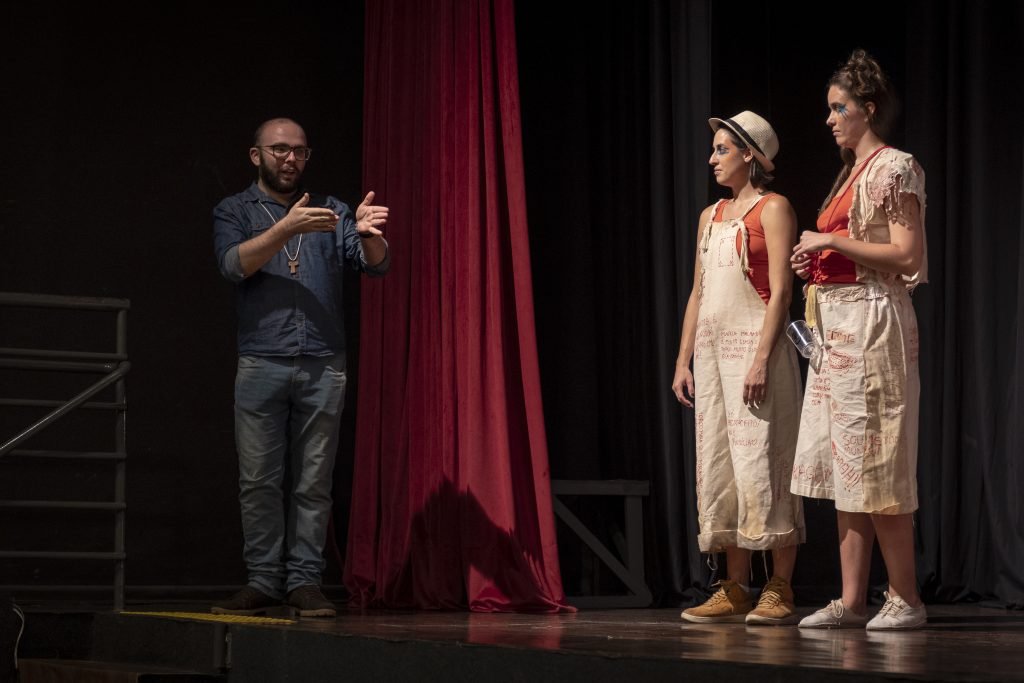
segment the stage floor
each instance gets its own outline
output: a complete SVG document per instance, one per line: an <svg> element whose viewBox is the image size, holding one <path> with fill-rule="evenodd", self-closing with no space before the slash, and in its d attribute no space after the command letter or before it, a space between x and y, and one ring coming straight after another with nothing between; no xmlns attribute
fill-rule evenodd
<svg viewBox="0 0 1024 683"><path fill-rule="evenodd" d="M288 628L322 631L392 640L421 640L463 643L614 658L644 658L727 663L888 674L927 680L974 680L997 681L1024 680L1024 613L965 606L931 606L927 627L916 631L886 632L799 629L793 626L770 627L739 624L703 625L681 621L678 609L586 611L557 616L408 612L340 612L337 620L301 620Z"/></svg>
<svg viewBox="0 0 1024 683"><path fill-rule="evenodd" d="M560 680L717 680L784 681L863 680L1024 681L1024 613L962 605L932 605L927 628L906 632L870 632L863 630L806 630L794 626L698 625L679 620L678 609L586 610L564 615L485 614L454 612L340 610L337 619L296 619L288 623L210 623L205 626L230 630L233 650L228 659L227 681L272 680L304 681L335 680L341 667L347 680ZM197 628L200 622L185 615L205 611L208 605L135 604L128 607L131 612L174 612L177 617L106 613L105 621L116 624L123 644L152 624L171 621Z"/></svg>

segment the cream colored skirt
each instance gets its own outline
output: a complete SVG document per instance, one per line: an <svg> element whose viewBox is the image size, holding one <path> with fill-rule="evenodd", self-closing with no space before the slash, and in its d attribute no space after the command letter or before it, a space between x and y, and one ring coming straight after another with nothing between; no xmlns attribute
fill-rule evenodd
<svg viewBox="0 0 1024 683"><path fill-rule="evenodd" d="M919 341L916 316L905 287L871 283L867 284L818 286L812 303L815 314L815 332L823 346L821 355L810 361L792 477L792 492L803 496L834 499L837 511L891 514L911 513L918 508L916 472L920 383L918 368Z"/></svg>

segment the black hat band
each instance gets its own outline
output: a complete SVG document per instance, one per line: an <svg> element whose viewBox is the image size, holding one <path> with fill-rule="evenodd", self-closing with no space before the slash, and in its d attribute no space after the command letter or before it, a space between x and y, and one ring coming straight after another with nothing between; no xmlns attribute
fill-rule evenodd
<svg viewBox="0 0 1024 683"><path fill-rule="evenodd" d="M735 132L750 146L763 156L767 158L767 156L757 143L753 140L743 127L730 118L725 120L725 123L728 123L731 129Z"/></svg>

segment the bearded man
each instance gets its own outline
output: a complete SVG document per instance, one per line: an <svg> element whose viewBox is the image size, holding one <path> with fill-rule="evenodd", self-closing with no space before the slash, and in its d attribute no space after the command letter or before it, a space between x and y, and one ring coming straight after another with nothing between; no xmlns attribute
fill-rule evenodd
<svg viewBox="0 0 1024 683"><path fill-rule="evenodd" d="M258 171L256 180L247 190L224 199L213 209L215 254L221 274L236 285L238 363L235 384L235 433L239 464L240 502L248 583L239 592L211 607L214 614L259 615L284 604L305 617L335 617L335 606L321 593L324 548L332 504L332 481L346 381L342 277L349 266L369 275L383 275L389 268L389 250L381 230L388 218L388 207L373 205L374 193L369 191L354 213L336 197L309 193L300 182L311 153L303 127L288 118L267 120L257 130L248 156Z"/></svg>

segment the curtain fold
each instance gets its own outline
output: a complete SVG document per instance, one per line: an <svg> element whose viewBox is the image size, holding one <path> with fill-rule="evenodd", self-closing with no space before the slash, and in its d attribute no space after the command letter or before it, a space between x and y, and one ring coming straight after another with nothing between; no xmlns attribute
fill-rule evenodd
<svg viewBox="0 0 1024 683"><path fill-rule="evenodd" d="M826 127L825 82L857 46L872 52L893 79L904 106L889 142L917 156L927 173L930 282L912 295L921 330L920 509L916 517L918 570L928 601L981 600L1024 607L1024 479L1021 387L1024 383L1024 259L1023 138L1018 132L1023 90L991 75L1021 72L1024 5L918 0L896 7L882 0L859 3L855 16L870 22L868 31L843 9L819 8L814 23L829 30L808 35L804 7L756 0L730 4L657 0L629 5L598 1L585 5L519 6L521 81L530 221L539 346L552 467L558 477L650 479L645 545L648 581L661 604L678 604L708 576L695 545L692 415L674 406L668 388L692 268L696 218L701 207L724 192L708 182L707 159L710 136L705 117L751 109L769 118L781 138L777 178L772 187L792 201L801 230L809 227L840 163ZM834 597L841 582L834 508L828 501L805 501L809 539L800 551L794 580L800 600L817 603ZM562 555L568 589L588 586L574 556ZM741 24L762 26L758 39L746 45L729 39ZM601 511L593 520L600 536L615 537L617 521ZM871 584L885 585L884 566L875 552ZM803 301L796 288L792 311L798 316ZM761 581L761 560L756 558L753 578Z"/></svg>
<svg viewBox="0 0 1024 683"><path fill-rule="evenodd" d="M711 8L707 2L663 3L652 4L649 54L651 79L650 122L652 232L649 245L651 302L654 310L652 340L654 365L652 407L655 435L647 466L653 477L652 514L648 544L653 550L657 594L660 602L675 602L694 587L703 585L707 574L697 543L696 488L694 477L696 453L693 412L682 410L668 386L673 376L685 307L691 290L696 246L696 220L707 202L706 121L711 89L708 60Z"/></svg>
<svg viewBox="0 0 1024 683"><path fill-rule="evenodd" d="M550 493L546 441L535 340L520 131L514 16L512 0L432 0L420 3L372 0L366 10L364 185L392 210L387 232L392 248L392 269L386 278L363 282L356 457L344 581L355 603L362 606L553 612L568 610L561 584Z"/></svg>
<svg viewBox="0 0 1024 683"><path fill-rule="evenodd" d="M678 604L694 584L703 584L707 573L696 545L693 414L681 410L670 389L683 312L690 290L696 246L696 220L707 201L708 177L705 151L708 145L710 3L657 1L629 4L604 2L550 6L524 3L518 7L521 31L520 63L534 277L544 396L553 470L560 479L645 479L652 485L645 506L645 567L649 586L660 604ZM563 557L564 579L571 592L615 592L622 589L611 580L592 579L585 552L565 543ZM621 529L615 501L578 506L588 525L611 547Z"/></svg>
<svg viewBox="0 0 1024 683"><path fill-rule="evenodd" d="M908 7L908 22L921 36L907 52L907 145L921 160L927 174L930 282L915 297L922 335L922 401L919 467L918 564L926 600L983 600L1024 609L1024 509L1019 500L1024 484L1024 423L1021 419L1020 385L1024 382L1024 349L1022 323L1024 285L1019 256L1024 253L1024 208L1020 200L1024 179L1024 145L1016 119L1024 101L1019 88L1006 88L989 74L1019 72L1024 62L1014 46L1024 34L1024 9L1017 3L996 11L993 5L947 0L940 2L913 2Z"/></svg>

